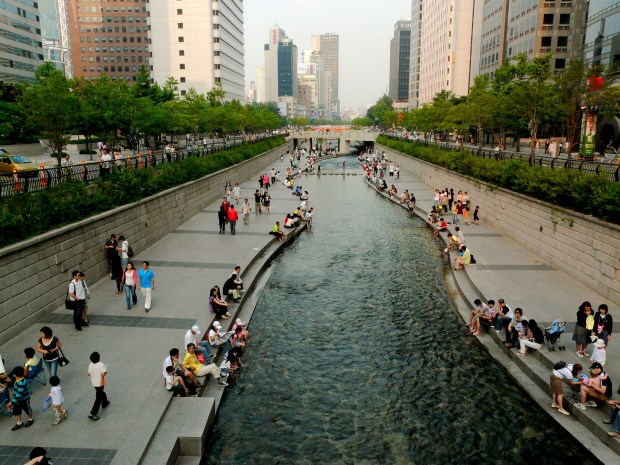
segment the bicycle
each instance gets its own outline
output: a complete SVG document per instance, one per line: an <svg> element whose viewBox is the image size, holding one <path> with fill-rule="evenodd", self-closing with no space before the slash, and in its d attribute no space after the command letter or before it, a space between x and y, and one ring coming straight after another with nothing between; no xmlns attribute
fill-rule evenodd
<svg viewBox="0 0 620 465"><path fill-rule="evenodd" d="M618 155L618 151L610 144L605 147L604 154L604 161L610 163L610 164L614 164L614 159L616 164L620 165L620 156Z"/></svg>

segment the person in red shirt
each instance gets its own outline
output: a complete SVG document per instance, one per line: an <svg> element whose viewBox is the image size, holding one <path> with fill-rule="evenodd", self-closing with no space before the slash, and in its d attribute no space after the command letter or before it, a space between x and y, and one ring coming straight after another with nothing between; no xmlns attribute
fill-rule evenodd
<svg viewBox="0 0 620 465"><path fill-rule="evenodd" d="M226 214L228 214L228 211L230 207L230 203L228 202L227 197L223 197L223 201L221 205L223 207L225 215Z"/></svg>
<svg viewBox="0 0 620 465"><path fill-rule="evenodd" d="M238 214L236 210L232 204L229 207L227 214L228 222L229 220L230 226L231 234L234 235L236 234L235 230L237 219L238 221Z"/></svg>

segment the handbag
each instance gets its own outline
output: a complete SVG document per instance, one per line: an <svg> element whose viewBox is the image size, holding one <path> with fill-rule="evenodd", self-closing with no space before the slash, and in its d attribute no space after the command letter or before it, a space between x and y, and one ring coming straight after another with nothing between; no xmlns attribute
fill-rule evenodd
<svg viewBox="0 0 620 465"><path fill-rule="evenodd" d="M69 296L69 290L68 290L66 295L65 302L65 309L69 310L73 310L73 311L77 310L78 306L78 302L70 299Z"/></svg>
<svg viewBox="0 0 620 465"><path fill-rule="evenodd" d="M59 366L63 367L69 364L70 363L68 359L65 357L63 352L62 349L59 348L58 350L60 354L60 358L59 356L58 361Z"/></svg>

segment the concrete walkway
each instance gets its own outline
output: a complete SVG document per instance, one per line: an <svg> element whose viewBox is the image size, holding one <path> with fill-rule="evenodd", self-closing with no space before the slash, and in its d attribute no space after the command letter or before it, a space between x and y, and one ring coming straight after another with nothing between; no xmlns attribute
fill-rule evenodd
<svg viewBox="0 0 620 465"><path fill-rule="evenodd" d="M220 201L208 207L171 233L145 250L137 250L133 261L138 267L142 260L149 260L156 277L153 307L145 314L142 295L133 310L127 311L124 295L115 295L115 282L107 279L89 284L91 295L89 316L91 324L81 332L75 331L68 311L61 307L0 348L7 370L24 363L23 348L36 346L40 327L49 325L62 342L64 353L71 363L58 371L69 417L58 426L52 426L52 412L41 413L41 401L49 391L49 386L36 386L32 398L35 422L31 428L11 432L15 419L0 416L0 465L21 463L34 445L47 448L56 465L78 464L83 465L131 465L156 462L143 459L167 410L172 410L174 415L188 421L195 419L194 425L181 424L173 431L185 436L189 428L199 439L205 435L207 423L213 418L214 398L177 399L174 403L163 385L162 366L170 348L178 347L184 355L184 334L194 324L199 324L203 335L209 328L214 316L208 310L208 292L215 284L221 287L237 265L241 265L246 289L258 275L256 265L248 269L262 251L277 249L282 243L275 244L273 236L268 234L276 221L280 221L300 203L282 184L271 187L271 214L251 214L249 226L244 225L240 210L236 236L219 234L217 214ZM86 374L90 352L98 350L109 369L105 389L111 402L108 408L100 412L100 421L93 422L87 418L94 399L94 391ZM247 196L254 211L253 193L258 187L258 172L252 180L241 185L242 199ZM288 163L286 159L274 166L285 174ZM166 457L159 457L157 463L166 463ZM124 234L121 229L109 233ZM167 449L170 454L176 442ZM234 323L232 318L222 323Z"/></svg>
<svg viewBox="0 0 620 465"><path fill-rule="evenodd" d="M620 463L620 441L607 436L610 427L601 422L609 416L610 407L589 408L584 412L574 408L571 401L566 407L571 413L570 417L563 416L550 408L549 374L553 364L561 360L571 363L581 363L586 374L591 363L588 357L579 358L575 351L575 343L571 340L578 306L584 301L590 301L595 311L602 302L609 306L609 312L620 325L619 303L607 301L584 283L553 267L503 233L500 227L492 222L492 212L480 211L480 224L473 225L473 208L469 225L461 224L467 246L475 256L478 263L453 273L458 288L468 306L461 314L464 320L469 318L469 308L473 308L473 300L479 297L482 301L503 299L510 308L522 307L526 319L535 319L542 327L557 319L564 319L567 323L566 330L561 339L566 351L550 351L546 343L539 351L529 352L524 358L516 356L516 349L508 350L503 345L504 334L491 331L487 334L483 331L479 337L481 341L497 346L492 349L501 355L499 361L505 365L515 364L541 389L546 392L542 405L564 427L574 435L583 434L583 429L574 425L576 419L601 440L579 437L586 446L592 448L604 463ZM417 177L401 169L399 179L386 177L388 188L394 183L398 191L400 202L400 194L407 189L416 196L416 214L425 220L433 204L434 189L442 189L446 186L429 186ZM613 380L613 399L620 398L616 392L620 382L620 342L615 335L609 342L605 370ZM566 385L564 394L570 394L570 388ZM458 192L460 186L448 186ZM474 207L477 201L473 197L471 201ZM445 216L450 223L452 214ZM591 355L593 346L587 347ZM450 225L448 230L453 231L454 226ZM452 253L450 260L455 260Z"/></svg>

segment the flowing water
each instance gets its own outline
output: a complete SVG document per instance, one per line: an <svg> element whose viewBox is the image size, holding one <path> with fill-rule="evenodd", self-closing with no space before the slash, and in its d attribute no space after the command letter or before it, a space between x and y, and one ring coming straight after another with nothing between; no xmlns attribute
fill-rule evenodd
<svg viewBox="0 0 620 465"><path fill-rule="evenodd" d="M360 177L326 175L306 178L301 182L308 191L316 213L313 231L304 234L272 263L270 277L250 323L251 337L244 358L247 368L235 385L228 388L209 438L203 465L228 464L524 464L599 464L525 394L467 330L456 315L443 281L444 266L441 247L422 221L408 217L405 211L373 193ZM342 158L322 163L322 171L342 170ZM347 171L353 171L354 159L348 158Z"/></svg>

